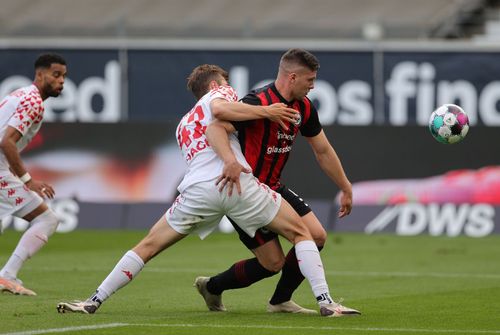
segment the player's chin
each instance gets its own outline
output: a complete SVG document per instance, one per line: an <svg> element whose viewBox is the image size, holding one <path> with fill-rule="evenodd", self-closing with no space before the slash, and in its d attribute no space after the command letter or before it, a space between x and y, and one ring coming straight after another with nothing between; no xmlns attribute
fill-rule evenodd
<svg viewBox="0 0 500 335"><path fill-rule="evenodd" d="M55 89L49 93L49 96L52 97L58 97L62 92L63 88L62 87L60 88Z"/></svg>

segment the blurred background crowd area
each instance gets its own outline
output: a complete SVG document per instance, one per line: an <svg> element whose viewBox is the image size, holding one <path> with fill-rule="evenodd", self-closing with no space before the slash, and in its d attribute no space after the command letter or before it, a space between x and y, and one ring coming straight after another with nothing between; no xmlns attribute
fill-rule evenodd
<svg viewBox="0 0 500 335"><path fill-rule="evenodd" d="M383 39L464 39L486 40L497 39L500 34L500 1L496 0L287 0L182 0L0 0L0 37L14 38L32 36L55 37L73 36L112 37L208 38L302 38L378 40Z"/></svg>

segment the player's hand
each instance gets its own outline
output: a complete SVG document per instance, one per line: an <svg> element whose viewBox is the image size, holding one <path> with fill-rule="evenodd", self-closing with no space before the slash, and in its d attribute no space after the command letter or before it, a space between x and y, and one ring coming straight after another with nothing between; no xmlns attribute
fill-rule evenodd
<svg viewBox="0 0 500 335"><path fill-rule="evenodd" d="M253 172L250 169L246 168L240 164L237 160L232 161L224 163L224 167L222 173L216 181L216 184L219 188L219 192L222 192L225 187L227 186L228 195L231 196L232 195L234 186L236 186L237 191L240 196L241 194L241 187L239 179L241 173L249 173Z"/></svg>
<svg viewBox="0 0 500 335"><path fill-rule="evenodd" d="M287 105L283 103L275 103L269 106L265 106L268 113L267 118L272 121L280 124L280 125L285 131L288 130L288 123L294 124L300 118L300 114L297 110L287 107Z"/></svg>
<svg viewBox="0 0 500 335"><path fill-rule="evenodd" d="M352 192L347 192L341 191L339 201L340 199L340 208L338 213L338 217L341 218L346 216L350 214L352 209Z"/></svg>
<svg viewBox="0 0 500 335"><path fill-rule="evenodd" d="M52 186L44 182L38 181L32 179L25 184L25 185L31 190L39 194L42 198L47 199L45 198L53 199L55 195L55 192Z"/></svg>

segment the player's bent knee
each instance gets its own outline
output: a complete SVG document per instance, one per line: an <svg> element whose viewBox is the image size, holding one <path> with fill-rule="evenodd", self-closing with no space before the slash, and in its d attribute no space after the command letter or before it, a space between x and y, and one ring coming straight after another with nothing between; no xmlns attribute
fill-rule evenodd
<svg viewBox="0 0 500 335"><path fill-rule="evenodd" d="M285 258L283 257L275 257L269 258L267 257L263 259L259 258L258 259L260 264L267 270L271 272L277 273L280 272L283 267L285 263Z"/></svg>
<svg viewBox="0 0 500 335"><path fill-rule="evenodd" d="M285 263L285 256L282 248L280 244L278 238L271 240L264 244L252 250L256 257L260 265L261 265L268 271L276 273L279 272Z"/></svg>
<svg viewBox="0 0 500 335"><path fill-rule="evenodd" d="M286 228L282 230L281 235L287 238L291 243L295 245L297 243L301 241L308 240L313 240L313 238L311 234L307 228L299 223L290 223Z"/></svg>
<svg viewBox="0 0 500 335"><path fill-rule="evenodd" d="M301 241L306 240L313 240L313 238L311 234L307 228L303 225L299 224L294 227L295 228L294 235L293 243L295 244Z"/></svg>
<svg viewBox="0 0 500 335"><path fill-rule="evenodd" d="M327 234L325 230L320 231L322 232L314 232L316 233L312 234L312 237L317 246L324 246L327 240Z"/></svg>

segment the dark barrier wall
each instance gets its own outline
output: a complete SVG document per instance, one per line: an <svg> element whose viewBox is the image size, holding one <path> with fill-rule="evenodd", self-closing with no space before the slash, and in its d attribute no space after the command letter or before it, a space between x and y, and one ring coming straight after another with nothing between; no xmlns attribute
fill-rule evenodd
<svg viewBox="0 0 500 335"><path fill-rule="evenodd" d="M322 124L355 125L425 125L430 114L437 105L453 102L463 106L473 125L482 124L489 126L500 126L499 102L500 98L500 69L498 52L454 52L420 51L410 52L382 51L314 51L321 63L315 89L309 94L318 108ZM57 50L67 58L69 65L68 81L63 96L48 103L46 117L48 121L114 122L127 121L177 121L192 105L193 99L186 89L186 78L195 66L204 63L216 63L230 71L230 81L240 96L275 77L280 56L284 50L275 51L199 50L126 50ZM32 62L42 50L0 50L0 94L5 94L16 87L30 83L33 75Z"/></svg>

